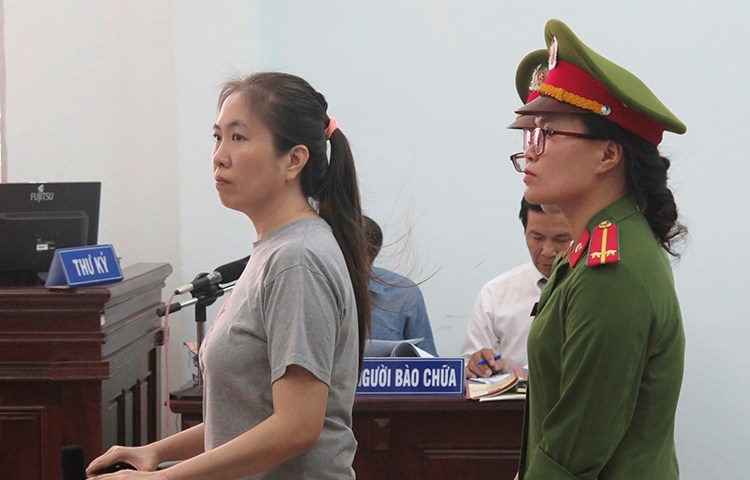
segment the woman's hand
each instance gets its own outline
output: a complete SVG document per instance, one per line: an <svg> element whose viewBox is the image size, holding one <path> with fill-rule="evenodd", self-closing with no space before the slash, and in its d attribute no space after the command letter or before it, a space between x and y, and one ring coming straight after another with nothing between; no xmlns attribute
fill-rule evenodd
<svg viewBox="0 0 750 480"><path fill-rule="evenodd" d="M166 480L163 471L148 471L126 470L122 470L118 472L109 474L104 474L100 476L88 477L90 478L94 478L98 480L121 480L142 479L146 478L154 480L162 479Z"/></svg>
<svg viewBox="0 0 750 480"><path fill-rule="evenodd" d="M123 470L111 475L104 475L96 478L109 479L113 479L132 478L126 475L136 475L133 479L144 474L155 471L159 465L159 460L148 444L147 446L135 447L114 446L102 455L91 462L86 470L88 476L97 475L95 473L120 462L127 463L136 469L134 470Z"/></svg>

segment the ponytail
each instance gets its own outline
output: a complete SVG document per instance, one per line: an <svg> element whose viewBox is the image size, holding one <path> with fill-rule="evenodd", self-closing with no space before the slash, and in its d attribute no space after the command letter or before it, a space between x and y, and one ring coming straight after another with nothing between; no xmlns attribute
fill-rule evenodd
<svg viewBox="0 0 750 480"><path fill-rule="evenodd" d="M371 310L368 282L369 276L369 261L366 253L367 243L364 233L359 191L355 167L349 143L341 130L337 129L332 132L330 139L330 160L322 189L318 197L318 213L331 227L334 235L344 255L353 286L357 304L359 331L359 367L361 371L365 341L369 337Z"/></svg>

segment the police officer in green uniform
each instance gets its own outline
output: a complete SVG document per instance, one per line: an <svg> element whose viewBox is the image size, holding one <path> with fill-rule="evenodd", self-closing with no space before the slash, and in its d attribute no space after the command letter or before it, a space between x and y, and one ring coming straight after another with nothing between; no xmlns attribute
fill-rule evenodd
<svg viewBox="0 0 750 480"><path fill-rule="evenodd" d="M517 71L521 84L538 94L515 113L534 117L534 128L524 130L525 152L510 157L517 170L524 173L525 197L528 202L557 206L564 214L577 241L557 261L540 301L528 340L529 370L529 397L519 478L526 480L587 479L668 480L680 477L674 442L675 413L683 375L684 333L668 255L676 255L675 244L687 232L677 219L677 209L666 179L670 162L657 150L664 130L682 134L687 129L637 77L585 46L565 24L553 19L546 24L545 35L549 56L545 66L529 62Z"/></svg>

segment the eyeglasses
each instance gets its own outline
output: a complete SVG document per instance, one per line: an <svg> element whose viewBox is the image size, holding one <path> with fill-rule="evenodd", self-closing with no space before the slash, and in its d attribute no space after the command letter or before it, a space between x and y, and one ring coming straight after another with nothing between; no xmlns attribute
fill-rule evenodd
<svg viewBox="0 0 750 480"><path fill-rule="evenodd" d="M527 160L524 152L521 152L510 155L510 159L513 165L515 170L520 173L524 173L525 168L527 163Z"/></svg>
<svg viewBox="0 0 750 480"><path fill-rule="evenodd" d="M524 141L523 146L525 150L532 146L536 155L543 155L546 145L546 139L555 135L567 136L585 139L596 139L597 137L589 134L554 130L537 127L538 128L524 130ZM516 171L523 173L527 162L525 156L524 151L510 155L510 159Z"/></svg>
<svg viewBox="0 0 750 480"><path fill-rule="evenodd" d="M596 137L590 134L573 132L561 131L536 127L538 128L524 130L524 150L533 144L534 152L538 155L542 155L544 152L546 144L546 139L556 135L566 136L587 139L596 139Z"/></svg>

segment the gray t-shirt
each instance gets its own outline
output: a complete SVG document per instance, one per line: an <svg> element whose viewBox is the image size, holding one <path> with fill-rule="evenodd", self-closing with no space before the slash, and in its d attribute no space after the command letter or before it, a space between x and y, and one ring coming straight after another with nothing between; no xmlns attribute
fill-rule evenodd
<svg viewBox="0 0 750 480"><path fill-rule="evenodd" d="M313 448L264 473L249 478L258 479L355 479L352 463L357 444L351 429L351 414L357 382L358 358L358 332L355 296L343 255L327 223L322 218L300 220L283 226L254 244L249 263L212 324L201 347L200 362L204 377L204 397L205 449L211 449L230 441L263 421L273 413L272 383L283 375L289 365L300 365L330 387L322 433Z"/></svg>

